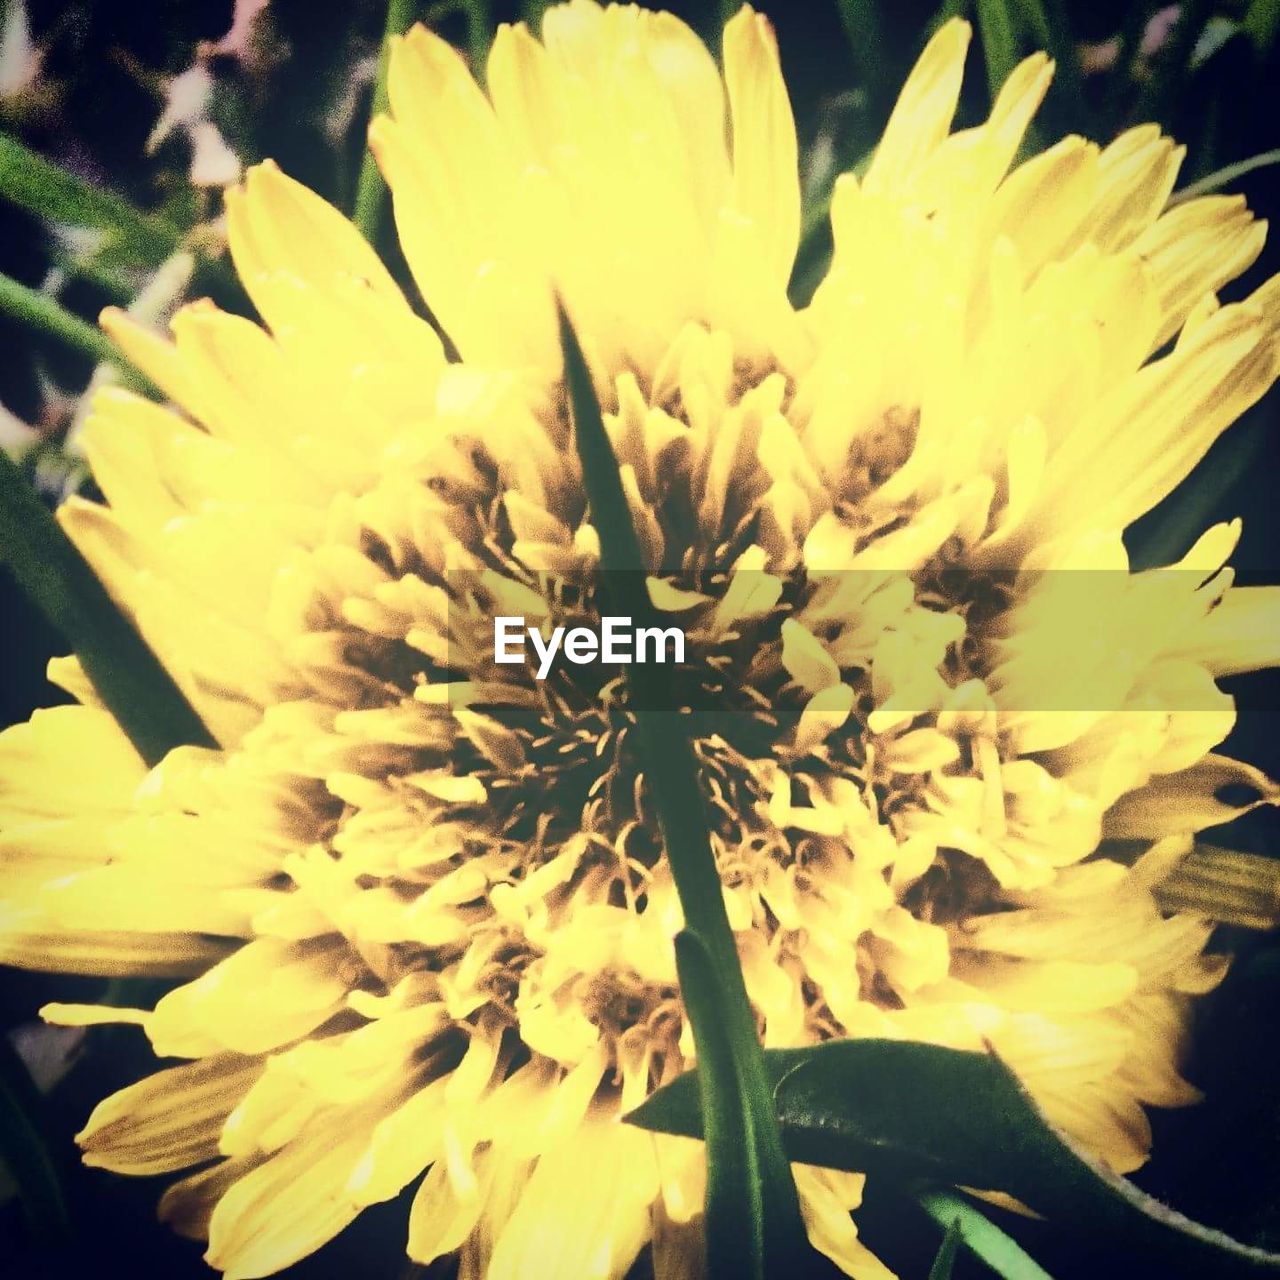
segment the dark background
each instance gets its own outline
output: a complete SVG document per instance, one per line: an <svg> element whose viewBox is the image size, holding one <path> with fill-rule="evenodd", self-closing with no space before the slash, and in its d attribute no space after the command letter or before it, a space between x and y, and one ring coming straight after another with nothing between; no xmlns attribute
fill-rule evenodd
<svg viewBox="0 0 1280 1280"><path fill-rule="evenodd" d="M75 172L185 226L215 212L215 200L193 194L187 183L185 142L174 137L148 157L143 145L160 111L162 81L191 65L197 41L218 39L231 24L230 3L120 0L33 1L27 11L44 66L33 89L16 100L0 100L0 127ZM1257 1244L1280 1245L1280 938L1224 928L1217 944L1238 954L1224 986L1201 1003L1189 1076L1208 1096L1198 1108L1154 1114L1154 1156L1137 1180L1187 1213ZM1068 46L1122 42L1114 67L1083 77L1080 93L1061 75L1040 118L1041 141L1080 131L1104 142L1135 120L1156 119L1190 147L1182 184L1279 145L1276 46L1265 53L1224 25L1222 47L1192 68L1177 33L1150 57L1131 57L1136 36L1157 5L1067 3ZM369 96L363 89L348 127L333 135L334 106L349 91L351 66L375 49L384 18L381 5L274 0L259 27L262 57L212 59L218 86L213 118L246 162L272 155L286 171L349 208ZM136 1029L94 1031L74 1052L71 1068L39 1105L37 1118L60 1165L74 1230L52 1238L33 1234L15 1197L0 1204L0 1269L16 1277L116 1276L207 1277L199 1248L155 1225L154 1206L165 1180L125 1179L78 1166L71 1137L101 1097L153 1069L154 1061ZM851 165L873 141L936 14L935 4L882 2L883 42L874 48L850 46L834 0L764 1L776 25L803 146L822 137ZM1274 392L1222 439L1183 489L1130 533L1136 565L1168 562L1214 520L1244 516L1244 537L1234 560L1256 581L1280 582L1275 481L1280 463L1280 399ZM46 436L25 463L50 501L70 484L59 438L90 369L88 362L0 316L0 402ZM43 678L46 660L64 648L0 573L0 630L6 650L0 666L0 725L18 721L59 697ZM335 1242L287 1273L291 1277L412 1274L403 1257L406 1202L371 1208ZM858 1222L865 1241L905 1276L925 1275L940 1234L911 1203L873 1181ZM1142 1276L1142 1260L1103 1251L1085 1223L1050 1225L999 1218L1055 1276ZM1227 749L1280 774L1280 681L1270 672L1233 681L1242 712ZM45 1001L101 999L103 982L0 971L0 1028L29 1028ZM0 271L37 286L60 255L44 224L0 199ZM1267 855L1280 851L1280 823L1270 810L1238 823L1220 842ZM1232 184L1263 218L1280 216L1280 168L1271 166ZM59 296L66 306L91 319L112 294L73 272ZM981 118L988 104L980 41L976 41L960 115L964 124ZM1239 19L1245 4L1186 5L1188 26ZM1260 264L1226 294L1235 298L1280 269L1280 249L1273 240ZM669 6L711 36L716 5L674 3ZM451 17L440 28L465 46L466 26ZM981 1265L962 1256L956 1276L982 1275ZM518 18L517 6L498 4L498 20ZM244 309L234 291L219 301Z"/></svg>

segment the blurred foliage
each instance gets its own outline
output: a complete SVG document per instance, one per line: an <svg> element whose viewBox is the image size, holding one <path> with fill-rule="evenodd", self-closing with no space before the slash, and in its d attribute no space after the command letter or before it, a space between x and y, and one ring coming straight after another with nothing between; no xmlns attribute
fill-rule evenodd
<svg viewBox="0 0 1280 1280"><path fill-rule="evenodd" d="M245 166L266 157L346 209L355 209L363 169L365 207L377 194L362 144L388 12L384 3L317 4L308 0L155 0L0 0L0 242L0 442L50 503L90 483L75 450L86 386L112 376L105 343L85 336L102 305L127 302L154 320L190 296L212 295L226 309L250 310L224 260L219 191ZM812 292L831 250L823 212L836 174L866 162L914 57L940 20L964 11L978 28L959 116L963 126L985 114L991 87L1020 55L1048 47L1059 71L1036 126L1035 146L1078 132L1106 141L1131 123L1153 119L1189 146L1181 182L1241 192L1263 218L1279 215L1280 0L1191 0L1168 6L1122 0L756 0L775 22L802 143L806 233L792 286L799 301ZM73 1133L105 1092L133 1081L155 1065L143 1040L127 1028L42 1038L34 1016L45 1001L100 999L99 981L6 972L0 983L0 1025L40 1087L39 1127L11 1159L37 1171L36 1209L0 1188L0 1254L14 1276L155 1275L181 1280L209 1275L195 1246L154 1224L159 1182L68 1167ZM1137 1181L1189 1213L1253 1243L1280 1246L1280 1028L1273 1014L1280 991L1280 946L1274 933L1223 930L1219 944L1238 953L1224 986L1204 1002L1190 1074L1208 1099L1193 1109L1153 1114L1155 1157ZM1257 580L1280 581L1274 478L1280 465L1280 402L1274 392L1218 443L1184 487L1130 531L1135 563L1162 563L1181 553L1207 523L1242 515L1246 531L1234 561ZM984 1274L968 1251L939 1250L941 1227L956 1220L947 1204L932 1214L874 1179L858 1221L865 1241L906 1276ZM8 644L0 682L0 724L60 698L44 679L44 663L65 644L4 577L0 579ZM292 1277L403 1276L404 1198L368 1211L336 1241L288 1273ZM1096 1240L993 1211L1002 1226L1054 1276L1144 1275L1141 1262L1096 1253ZM495 22L537 17L546 4L456 0L393 6L393 24L423 16L476 60ZM1280 774L1280 680L1269 672L1230 682L1242 708L1230 749ZM1214 841L1273 857L1280 848L1275 813L1259 811ZM733 0L667 3L714 43ZM363 219L397 275L416 299L388 218ZM1227 295L1237 297L1280 269L1276 245ZM50 1239L39 1232L64 1198L73 1228Z"/></svg>

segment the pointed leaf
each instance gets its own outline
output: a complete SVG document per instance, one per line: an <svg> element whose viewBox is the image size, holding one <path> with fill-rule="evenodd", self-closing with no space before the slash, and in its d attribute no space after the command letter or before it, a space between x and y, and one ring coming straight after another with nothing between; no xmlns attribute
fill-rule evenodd
<svg viewBox="0 0 1280 1280"><path fill-rule="evenodd" d="M942 1242L930 1268L928 1280L951 1280L956 1256L961 1237L960 1232L960 1217L957 1213L946 1228Z"/></svg>
<svg viewBox="0 0 1280 1280"><path fill-rule="evenodd" d="M994 1056L915 1043L867 1039L830 1042L811 1049L770 1051L764 1055L787 1153L792 1160L851 1171L876 1171L903 1180L1007 1192L1052 1220L1089 1222L1093 1231L1111 1233L1131 1247L1159 1257L1166 1275L1280 1274L1280 1256L1245 1246L1166 1207L1085 1154L1046 1120L1010 1070ZM683 1076L655 1094L627 1118L648 1129L700 1136L698 1100L692 1079Z"/></svg>
<svg viewBox="0 0 1280 1280"><path fill-rule="evenodd" d="M957 1245L961 1241L994 1272L1006 1280L1053 1280L1050 1276L1013 1240L963 1198L947 1192L933 1191L921 1196L921 1205L939 1223L948 1226L943 1245L931 1269L929 1280L933 1280L943 1261L947 1244L951 1241L951 1258L941 1276L941 1280L948 1280Z"/></svg>

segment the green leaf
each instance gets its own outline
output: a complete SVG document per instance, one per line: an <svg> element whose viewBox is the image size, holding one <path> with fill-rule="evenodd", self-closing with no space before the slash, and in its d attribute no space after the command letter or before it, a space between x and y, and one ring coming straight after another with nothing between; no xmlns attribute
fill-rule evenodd
<svg viewBox="0 0 1280 1280"><path fill-rule="evenodd" d="M714 1090L727 1118L741 1110L751 1145L752 1197L722 1211L722 1221L736 1218L739 1228L761 1232L761 1249L768 1275L786 1274L809 1251L798 1198L772 1106L770 1088L716 868L699 775L686 720L680 713L651 709L661 704L651 666L633 665L626 668L635 749L658 822L689 933L697 936L697 944L683 943L685 963L701 986L687 1007L696 1043L729 1055L732 1074L708 1064L701 1087ZM611 612L631 617L637 627L657 622L645 584L643 556L587 363L564 308L559 311L561 345L576 446L592 520L601 543L602 588ZM726 1202L741 1179L712 1167L709 1183ZM735 1097L722 1096L731 1087Z"/></svg>
<svg viewBox="0 0 1280 1280"><path fill-rule="evenodd" d="M787 1153L792 1160L851 1171L875 1171L904 1182L969 1187L1010 1193L1036 1211L1064 1223L1089 1222L1091 1232L1111 1234L1127 1248L1158 1255L1165 1275L1197 1276L1280 1272L1280 1256L1241 1244L1168 1208L1080 1151L1045 1119L1011 1071L993 1055L958 1051L917 1043L868 1039L831 1042L809 1049L767 1051L764 1055ZM701 1133L697 1091L690 1076L683 1076L656 1093L626 1119L645 1128L697 1137Z"/></svg>
<svg viewBox="0 0 1280 1280"><path fill-rule="evenodd" d="M930 1269L928 1280L951 1280L956 1256L961 1238L960 1217L958 1213L946 1227L944 1237Z"/></svg>
<svg viewBox="0 0 1280 1280"><path fill-rule="evenodd" d="M0 1035L0 1159L14 1180L29 1224L34 1233L45 1236L67 1231L69 1220L58 1165L42 1135L44 1103L25 1066L6 1036Z"/></svg>
<svg viewBox="0 0 1280 1280"><path fill-rule="evenodd" d="M987 72L990 97L993 102L1018 60L1018 27L1011 8L1010 0L977 0L977 15Z"/></svg>
<svg viewBox="0 0 1280 1280"><path fill-rule="evenodd" d="M52 516L24 480L18 467L0 450L0 560L11 570L18 584L75 651L100 697L148 764L157 764L171 748L184 744L217 745L171 677L116 605Z"/></svg>
<svg viewBox="0 0 1280 1280"><path fill-rule="evenodd" d="M920 1196L921 1205L938 1223L947 1227L947 1238L962 1242L994 1272L1006 1280L1053 1280L1020 1246L965 1200L949 1192L933 1191ZM929 1275L932 1280L942 1257L941 1250ZM943 1277L949 1276L951 1267L949 1263Z"/></svg>

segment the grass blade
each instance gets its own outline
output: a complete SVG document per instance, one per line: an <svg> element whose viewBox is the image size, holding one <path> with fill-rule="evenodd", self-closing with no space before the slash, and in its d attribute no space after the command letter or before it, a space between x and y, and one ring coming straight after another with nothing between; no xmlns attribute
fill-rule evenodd
<svg viewBox="0 0 1280 1280"><path fill-rule="evenodd" d="M11 201L45 221L103 232L104 242L86 261L68 261L68 269L89 279L121 299L131 296L137 287L127 280L117 279L107 262L154 271L184 246L186 230L160 216L142 212L123 199L65 171L7 134L0 133L0 198ZM244 300L239 284L225 262L202 254L197 253L195 286L225 306L238 307Z"/></svg>
<svg viewBox="0 0 1280 1280"><path fill-rule="evenodd" d="M1000 89L1017 62L1018 50L1017 26L1008 0L977 0L977 15L987 73L991 102L995 101Z"/></svg>
<svg viewBox="0 0 1280 1280"><path fill-rule="evenodd" d="M960 1220L957 1216L947 1228L937 1254L930 1268L928 1280L951 1280L955 1262L961 1240Z"/></svg>
<svg viewBox="0 0 1280 1280"><path fill-rule="evenodd" d="M127 202L80 179L25 147L10 135L0 134L0 195L46 220L108 232L122 249L142 265L157 267L178 248L183 235L179 228L158 217L140 212Z"/></svg>
<svg viewBox="0 0 1280 1280"><path fill-rule="evenodd" d="M359 174L352 219L369 243L376 243L386 191L386 187L372 152L366 144ZM389 0L382 44L369 114L370 120L388 109L387 83L391 38L405 33L414 21L416 6L414 0Z"/></svg>
<svg viewBox="0 0 1280 1280"><path fill-rule="evenodd" d="M943 1191L933 1191L920 1196L920 1203L931 1217L950 1232L954 1229L965 1246L1004 1280L1052 1280L1048 1273L1035 1262L1021 1247L967 1201L955 1194Z"/></svg>
<svg viewBox="0 0 1280 1280"><path fill-rule="evenodd" d="M24 480L18 467L0 450L0 559L12 572L19 586L74 649L95 689L146 762L153 765L175 746L187 744L211 746L217 745L176 684L108 594L53 517Z"/></svg>
<svg viewBox="0 0 1280 1280"><path fill-rule="evenodd" d="M764 1209L755 1142L730 1039L719 1019L720 991L711 955L696 934L685 931L676 936L675 946L681 993L691 1019L699 1067L698 1080L708 1164L705 1222L709 1274L716 1276L731 1276L764 1280Z"/></svg>
<svg viewBox="0 0 1280 1280"><path fill-rule="evenodd" d="M809 1250L796 1190L783 1148L763 1058L714 859L696 757L680 713L649 709L662 704L654 691L652 668L635 664L627 668L637 754L652 799L688 929L706 953L707 963L697 974L711 982L712 999L697 998L687 1007L696 1038L722 1037L735 1067L732 1081L712 1073L709 1085L699 1070L700 1088L717 1088L717 1106L742 1109L751 1141L759 1195L725 1215L760 1231L767 1274L787 1274ZM642 572L645 566L619 472L584 355L566 314L560 310L561 340L576 443L592 518L600 540L604 586L610 606L638 626L648 625L653 615ZM723 1189L737 1185L713 1169L711 1183ZM731 1082L739 1095L732 1102L718 1095ZM708 1017L718 1025L713 1031L704 1024ZM685 943L686 955L698 950Z"/></svg>

